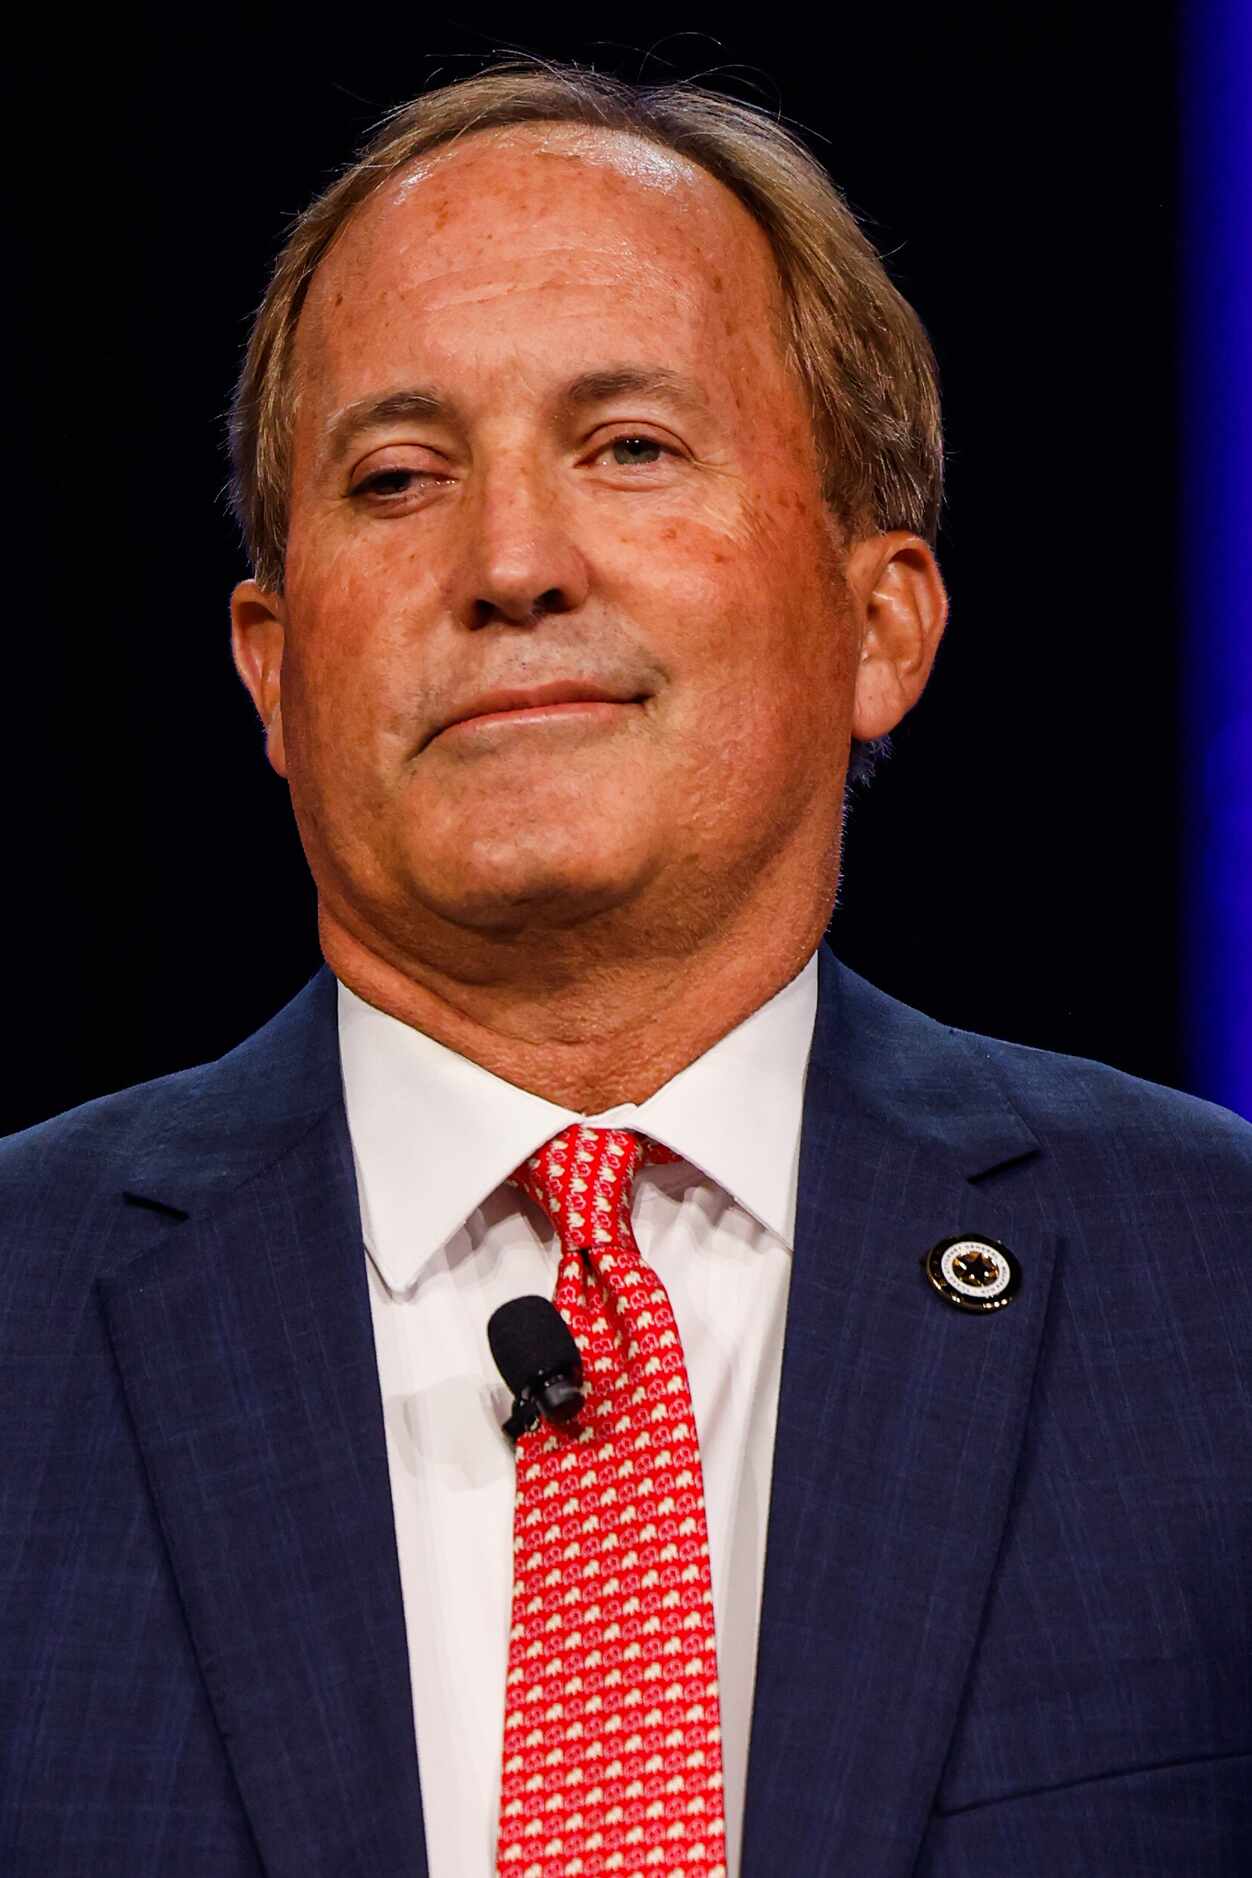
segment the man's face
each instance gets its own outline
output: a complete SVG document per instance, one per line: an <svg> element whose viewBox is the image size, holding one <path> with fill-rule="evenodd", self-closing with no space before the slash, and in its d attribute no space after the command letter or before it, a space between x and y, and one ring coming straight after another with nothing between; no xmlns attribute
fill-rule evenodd
<svg viewBox="0 0 1252 1878"><path fill-rule="evenodd" d="M728 918L791 842L834 859L858 648L821 492L808 403L779 346L781 294L767 239L735 198L701 170L629 136L543 124L477 135L423 162L367 205L319 268L298 329L291 520L285 587L270 641L279 712L269 711L271 760L286 775L325 911L396 957L471 929L500 935L624 916L661 943L687 946Z"/></svg>

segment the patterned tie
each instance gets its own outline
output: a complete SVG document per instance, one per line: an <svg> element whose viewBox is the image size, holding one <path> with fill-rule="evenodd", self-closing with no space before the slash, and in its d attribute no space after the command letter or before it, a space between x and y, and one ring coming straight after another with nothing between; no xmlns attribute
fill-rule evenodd
<svg viewBox="0 0 1252 1878"><path fill-rule="evenodd" d="M706 1520L697 1433L681 1344L667 1292L639 1252L630 1223L634 1178L642 1163L680 1158L628 1131L572 1125L510 1177L554 1222L562 1250L554 1300L582 1352L587 1402L578 1419L560 1426L540 1424L518 1439L513 1591L498 1848L498 1873L518 1878L725 1878L725 1851L717 1668Z"/></svg>

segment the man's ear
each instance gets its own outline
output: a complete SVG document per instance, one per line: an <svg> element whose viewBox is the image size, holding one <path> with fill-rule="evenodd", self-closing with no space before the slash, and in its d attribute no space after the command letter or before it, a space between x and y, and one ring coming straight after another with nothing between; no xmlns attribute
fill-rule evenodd
<svg viewBox="0 0 1252 1878"><path fill-rule="evenodd" d="M921 537L900 531L868 537L849 551L845 575L857 606L862 635L854 693L852 735L859 740L869 742L892 731L918 700L928 680L947 618L947 596L933 551Z"/></svg>
<svg viewBox="0 0 1252 1878"><path fill-rule="evenodd" d="M281 596L261 588L254 580L245 580L236 586L231 596L232 648L236 668L255 705L265 729L267 753L271 765L282 777L287 775L282 722L281 675L285 636L285 611Z"/></svg>

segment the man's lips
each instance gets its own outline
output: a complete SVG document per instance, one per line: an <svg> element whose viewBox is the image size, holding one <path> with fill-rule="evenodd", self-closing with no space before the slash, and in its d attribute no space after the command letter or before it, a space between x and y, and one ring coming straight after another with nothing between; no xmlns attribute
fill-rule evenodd
<svg viewBox="0 0 1252 1878"><path fill-rule="evenodd" d="M508 688L486 692L459 707L426 741L463 726L485 726L489 724L536 722L559 717L607 715L612 708L644 702L642 694L604 687L589 681L562 680L521 688Z"/></svg>

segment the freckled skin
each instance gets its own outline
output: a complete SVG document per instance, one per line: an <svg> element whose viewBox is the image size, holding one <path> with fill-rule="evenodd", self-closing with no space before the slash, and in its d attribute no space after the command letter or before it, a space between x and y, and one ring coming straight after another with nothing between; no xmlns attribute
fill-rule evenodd
<svg viewBox="0 0 1252 1878"><path fill-rule="evenodd" d="M563 126L527 126L475 135L425 161L366 205L319 268L299 326L290 539L282 596L242 583L234 598L236 660L268 727L270 760L286 778L318 891L322 946L334 970L362 996L513 1081L585 1112L644 1097L795 975L828 920L837 878L841 791L850 737L881 735L920 695L943 624L943 592L926 546L903 533L842 544L822 503L808 405L777 343L780 291L767 239L737 200L704 172L630 137ZM614 708L440 730L462 705L484 692L573 678L610 687ZM559 401L574 377L624 365L668 368L695 384L700 402L683 404L664 391L620 392L573 411ZM457 412L377 422L336 457L328 428L346 409L409 386L435 387Z"/></svg>

